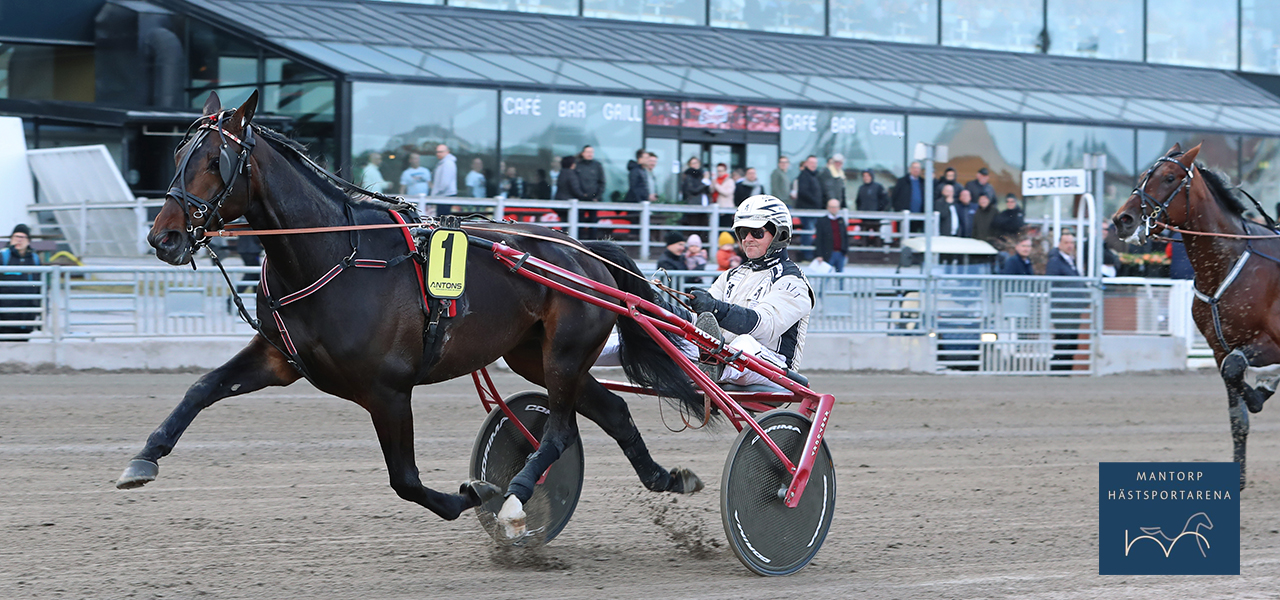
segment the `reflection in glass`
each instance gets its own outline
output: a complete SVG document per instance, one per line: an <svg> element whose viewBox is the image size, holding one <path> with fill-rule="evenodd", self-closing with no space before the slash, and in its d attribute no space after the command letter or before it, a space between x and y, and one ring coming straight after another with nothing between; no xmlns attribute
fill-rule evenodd
<svg viewBox="0 0 1280 600"><path fill-rule="evenodd" d="M1148 62L1189 66L1231 69L1237 68L1237 2L1202 2L1198 0L1165 0L1160 2L1149 2L1147 12L1147 58Z"/></svg>
<svg viewBox="0 0 1280 600"><path fill-rule="evenodd" d="M586 96L523 92L504 92L502 96L501 151L504 167L516 167L517 174L528 182L537 182L539 175L538 170L546 168L561 157L580 153L585 145L591 145L595 152L594 160L599 161L605 170L606 188L599 198L606 201L621 201L628 188L627 162L633 159L643 140L643 108L641 99L600 96Z"/></svg>
<svg viewBox="0 0 1280 600"><path fill-rule="evenodd" d="M258 49L248 42L229 35L193 18L188 25L187 57L190 82L189 87L198 89L252 83L257 82L257 67Z"/></svg>
<svg viewBox="0 0 1280 600"><path fill-rule="evenodd" d="M1039 52L1039 38L1044 26L1043 3L1020 0L942 0L942 44L950 46L991 49L1020 52Z"/></svg>
<svg viewBox="0 0 1280 600"><path fill-rule="evenodd" d="M1241 70L1270 73L1280 73L1280 4L1272 0L1241 0L1242 26L1242 47Z"/></svg>
<svg viewBox="0 0 1280 600"><path fill-rule="evenodd" d="M798 34L823 35L825 26L825 0L711 0L711 26Z"/></svg>
<svg viewBox="0 0 1280 600"><path fill-rule="evenodd" d="M1233 185L1239 181L1239 146L1240 140L1239 136L1216 133L1174 131L1138 130L1138 138L1137 171L1140 176L1159 158L1165 155L1176 142L1184 152L1197 145L1202 145L1195 162L1213 170L1224 177L1225 181Z"/></svg>
<svg viewBox="0 0 1280 600"><path fill-rule="evenodd" d="M1105 154L1107 165L1099 214L1105 216L1112 214L1130 194L1136 180L1134 133L1133 129L1028 123L1026 134L1026 170L1080 169L1084 167L1084 154ZM1028 214L1039 215L1049 212L1048 196L1037 200L1028 199L1026 208ZM1069 209L1071 205L1068 201L1064 207ZM1063 214L1064 219L1075 216Z"/></svg>
<svg viewBox="0 0 1280 600"><path fill-rule="evenodd" d="M1048 53L1058 55L1136 61L1142 61L1142 0L1048 0L1047 24L1050 43Z"/></svg>
<svg viewBox="0 0 1280 600"><path fill-rule="evenodd" d="M1260 201L1273 218L1277 218L1277 199L1280 199L1280 167L1280 139L1276 138L1244 137L1241 142L1241 187Z"/></svg>
<svg viewBox="0 0 1280 600"><path fill-rule="evenodd" d="M798 165L809 155L817 155L821 169L832 155L839 153L845 156L844 168L847 182L846 198L854 198L860 182L860 172L864 169L872 169L876 180L889 188L905 173L904 115L820 110L783 109L783 128L780 141L782 154L792 159L792 178L798 174Z"/></svg>
<svg viewBox="0 0 1280 600"><path fill-rule="evenodd" d="M830 0L830 34L835 37L842 37L910 43L937 44L937 0Z"/></svg>
<svg viewBox="0 0 1280 600"><path fill-rule="evenodd" d="M689 25L704 25L706 16L705 12L707 0L583 0L583 16L590 17Z"/></svg>
<svg viewBox="0 0 1280 600"><path fill-rule="evenodd" d="M658 202L663 203L679 203L679 198L677 192L677 175L680 171L678 140L670 138L647 138L645 142L645 149L657 155L657 164L654 169L654 174L658 184Z"/></svg>
<svg viewBox="0 0 1280 600"><path fill-rule="evenodd" d="M948 162L935 163L935 177L940 177L948 166L957 169L957 178L962 184L974 180L978 169L984 167L990 170L990 183L1001 198L1010 192L1021 196L1021 180L1023 149L1023 123L1006 121L919 116L909 116L908 147L913 149L918 142L948 146Z"/></svg>
<svg viewBox="0 0 1280 600"><path fill-rule="evenodd" d="M474 158L481 159L486 177L491 183L496 175L498 98L496 91L397 84L354 82L352 86L352 161L354 173L362 173L371 153L381 153L382 161L379 169L385 181L398 182L402 171L406 168L409 151L420 152L422 166L432 169L436 166L435 146L440 143L447 144L457 160L459 195L467 195L464 179Z"/></svg>
<svg viewBox="0 0 1280 600"><path fill-rule="evenodd" d="M772 173L777 167L778 155L778 146L774 144L746 144L746 168L756 168L756 177L763 183L765 192L785 199L786 196L775 193L770 188L770 178Z"/></svg>
<svg viewBox="0 0 1280 600"><path fill-rule="evenodd" d="M578 15L578 0L449 0L448 5L454 6L489 9L564 15Z"/></svg>

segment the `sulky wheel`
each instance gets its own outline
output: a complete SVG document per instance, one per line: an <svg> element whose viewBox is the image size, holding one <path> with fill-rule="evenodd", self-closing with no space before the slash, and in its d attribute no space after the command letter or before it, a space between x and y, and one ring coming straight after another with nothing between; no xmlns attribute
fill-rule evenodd
<svg viewBox="0 0 1280 600"><path fill-rule="evenodd" d="M781 497L792 478L778 458L751 428L744 428L737 437L726 460L721 482L721 504L722 520L733 552L748 569L760 575L771 576L791 574L805 567L818 552L830 528L835 506L836 481L832 459L824 440L799 504L796 508L788 508ZM808 419L793 411L774 410L758 418L759 425L791 461L798 465L811 424Z"/></svg>
<svg viewBox="0 0 1280 600"><path fill-rule="evenodd" d="M528 530L534 537L528 540L537 543L549 542L564 528L575 509L583 485L584 463L581 442L576 442L566 449L536 486L529 502L524 505ZM472 453L470 473L472 478L489 482L505 491L511 480L524 466L527 458L535 449L500 409L495 408L488 415L477 437ZM540 439L549 414L547 394L540 392L520 392L506 399L506 403L534 437ZM498 542L508 543L495 518L505 499L499 496L475 508L482 525Z"/></svg>

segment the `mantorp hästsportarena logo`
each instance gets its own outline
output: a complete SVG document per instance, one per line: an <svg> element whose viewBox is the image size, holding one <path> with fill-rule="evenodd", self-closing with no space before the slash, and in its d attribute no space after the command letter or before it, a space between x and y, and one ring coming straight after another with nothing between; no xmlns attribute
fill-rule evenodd
<svg viewBox="0 0 1280 600"><path fill-rule="evenodd" d="M1225 463L1099 463L1099 574L1239 574L1239 468L1235 462Z"/></svg>

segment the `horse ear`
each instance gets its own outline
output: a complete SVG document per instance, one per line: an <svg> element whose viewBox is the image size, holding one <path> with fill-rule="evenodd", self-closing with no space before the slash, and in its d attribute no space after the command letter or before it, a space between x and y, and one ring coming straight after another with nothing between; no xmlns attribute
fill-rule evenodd
<svg viewBox="0 0 1280 600"><path fill-rule="evenodd" d="M1170 156L1177 153L1181 152L1181 148L1180 143L1175 143L1168 151L1165 156Z"/></svg>
<svg viewBox="0 0 1280 600"><path fill-rule="evenodd" d="M221 105L219 97L215 91L211 91L203 107L203 115L207 116L216 114L221 111Z"/></svg>
<svg viewBox="0 0 1280 600"><path fill-rule="evenodd" d="M1202 144L1198 144L1198 145L1190 149L1178 159L1183 166L1189 169L1191 168L1201 148Z"/></svg>
<svg viewBox="0 0 1280 600"><path fill-rule="evenodd" d="M229 120L229 128L242 133L250 124L255 114L259 98L257 89L251 93L249 98L239 107Z"/></svg>

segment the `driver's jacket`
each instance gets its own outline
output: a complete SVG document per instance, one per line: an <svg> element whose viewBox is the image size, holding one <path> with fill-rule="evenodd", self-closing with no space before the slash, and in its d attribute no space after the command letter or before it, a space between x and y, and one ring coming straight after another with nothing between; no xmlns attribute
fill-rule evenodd
<svg viewBox="0 0 1280 600"><path fill-rule="evenodd" d="M813 293L799 266L785 257L766 268L754 270L746 263L720 275L708 291L713 298L749 309L747 318L720 319L721 327L734 333L749 335L765 347L786 358L788 368L799 369L810 313L814 305Z"/></svg>

